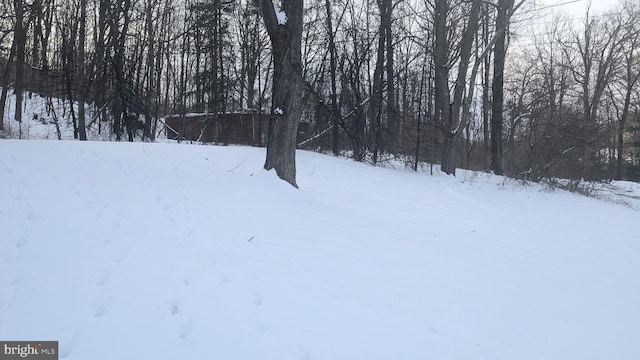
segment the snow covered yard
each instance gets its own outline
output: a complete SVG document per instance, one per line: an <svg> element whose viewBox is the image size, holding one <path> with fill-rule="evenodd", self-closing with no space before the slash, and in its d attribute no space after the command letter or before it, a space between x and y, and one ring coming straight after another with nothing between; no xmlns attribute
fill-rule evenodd
<svg viewBox="0 0 640 360"><path fill-rule="evenodd" d="M640 359L640 212L631 208L560 191L549 192L537 185L525 186L484 174L463 173L458 178L378 168L308 152L298 152L298 191L263 169L264 149L166 144L1 140L0 145L0 340L59 340L61 359L462 359ZM637 196L640 188L625 184Z"/></svg>

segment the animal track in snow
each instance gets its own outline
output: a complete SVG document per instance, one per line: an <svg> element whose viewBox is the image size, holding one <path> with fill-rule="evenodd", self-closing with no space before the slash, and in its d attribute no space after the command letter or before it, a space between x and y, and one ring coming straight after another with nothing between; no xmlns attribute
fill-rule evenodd
<svg viewBox="0 0 640 360"><path fill-rule="evenodd" d="M109 272L107 271L100 271L95 277L95 282L96 286L102 286L106 284L109 279Z"/></svg>
<svg viewBox="0 0 640 360"><path fill-rule="evenodd" d="M179 313L179 307L177 303L172 303L170 307L170 312L173 317Z"/></svg>
<svg viewBox="0 0 640 360"><path fill-rule="evenodd" d="M191 331L191 322L188 320L182 324L180 328L180 334L179 332L180 339L185 339L190 335Z"/></svg>
<svg viewBox="0 0 640 360"><path fill-rule="evenodd" d="M116 253L113 257L113 262L117 264L121 263L124 259L124 255L121 253Z"/></svg>
<svg viewBox="0 0 640 360"><path fill-rule="evenodd" d="M61 338L59 342L59 355L61 359L65 359L69 357L71 355L73 348L75 345L77 337L77 333L73 334L73 335Z"/></svg>
<svg viewBox="0 0 640 360"><path fill-rule="evenodd" d="M174 316L178 315L180 311L180 300L178 294L174 292L173 295L170 295L169 302L169 310L171 315Z"/></svg>
<svg viewBox="0 0 640 360"><path fill-rule="evenodd" d="M109 207L105 204L101 205L97 211L97 214L96 214L98 218L102 218L104 216L105 212L108 208Z"/></svg>
<svg viewBox="0 0 640 360"><path fill-rule="evenodd" d="M262 334L264 334L266 333L268 329L265 323L260 319L254 319L253 321L253 325L255 330Z"/></svg>
<svg viewBox="0 0 640 360"><path fill-rule="evenodd" d="M27 235L24 229L18 237L15 244L16 248L21 248L25 245L27 244Z"/></svg>
<svg viewBox="0 0 640 360"><path fill-rule="evenodd" d="M99 299L94 305L94 317L99 318L103 316L106 312L108 308L109 304L109 302L105 299Z"/></svg>
<svg viewBox="0 0 640 360"><path fill-rule="evenodd" d="M257 306L260 306L262 303L262 298L260 294L256 292L254 292L253 295L252 303Z"/></svg>

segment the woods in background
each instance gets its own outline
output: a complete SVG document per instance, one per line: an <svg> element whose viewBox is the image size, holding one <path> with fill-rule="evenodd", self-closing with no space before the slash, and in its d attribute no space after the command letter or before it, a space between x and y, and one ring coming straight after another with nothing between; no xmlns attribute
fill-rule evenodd
<svg viewBox="0 0 640 360"><path fill-rule="evenodd" d="M394 0L310 0L304 3L299 50L302 64L280 70L274 64L278 36L276 28L265 26L265 4L248 0L13 0L0 2L0 113L6 114L0 129L8 122L22 121L22 97L29 92L64 100L78 139L86 140L88 128L111 134L114 140L133 140L136 131L151 142L161 129L161 117L195 112L222 113L245 108L285 117L291 115L310 128L307 139L298 143L299 148L329 152L376 164L398 157L417 170L420 163L440 164L444 172L455 174L455 168L482 170L535 180L551 177L579 179L640 179L640 6L636 1L624 0L606 13L571 14L572 18L548 16L549 10L532 1ZM292 84L300 112L276 112L292 105L271 89L281 81ZM16 106L4 111L10 89L16 94ZM291 7L295 1L273 4L276 13ZM271 133L295 132L286 127Z"/></svg>

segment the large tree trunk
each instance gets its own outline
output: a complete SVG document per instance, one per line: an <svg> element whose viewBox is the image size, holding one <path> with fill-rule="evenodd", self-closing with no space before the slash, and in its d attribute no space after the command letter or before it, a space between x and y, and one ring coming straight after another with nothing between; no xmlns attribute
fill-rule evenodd
<svg viewBox="0 0 640 360"><path fill-rule="evenodd" d="M16 121L20 123L22 120L22 110L23 100L24 80L25 54L26 49L27 31L24 16L24 5L22 0L14 0L14 5L16 17L14 39L16 46L16 57L14 91L16 98L15 114L14 117Z"/></svg>
<svg viewBox="0 0 640 360"><path fill-rule="evenodd" d="M386 54L386 75L387 105L386 109L387 121L390 137L389 142L384 145L386 151L390 151L395 154L397 150L396 145L398 132L398 128L396 99L394 67L394 48L392 30L392 16L393 4L391 0L382 0L384 11L384 15L381 19L381 23L385 30Z"/></svg>
<svg viewBox="0 0 640 360"><path fill-rule="evenodd" d="M449 72L448 62L447 17L449 9L447 0L435 0L434 28L435 34L435 44L434 59L435 71L434 90L436 121L442 128L449 128L444 124L447 124L450 118L450 100L448 84ZM443 158L447 156L443 154Z"/></svg>
<svg viewBox="0 0 640 360"><path fill-rule="evenodd" d="M8 94L9 86L8 88L9 79L9 75L13 61L15 57L15 40L12 45L9 57L4 69L3 72L2 82L0 82L2 89L0 96L0 130L4 130L4 115L5 111L6 101Z"/></svg>
<svg viewBox="0 0 640 360"><path fill-rule="evenodd" d="M333 124L332 135L332 151L334 155L339 155L339 125L338 120L341 116L339 112L337 96L337 70L336 49L334 35L332 16L332 5L330 0L325 0L325 4L327 17L327 27L328 31L327 33L329 42L330 62L331 90L331 104Z"/></svg>
<svg viewBox="0 0 640 360"><path fill-rule="evenodd" d="M457 160L457 150L456 146L457 140L462 129L466 127L464 119L460 118L462 110L467 80L467 74L470 62L474 40L478 29L480 5L480 1L476 0L472 4L466 29L463 33L460 43L460 58L458 64L458 72L454 92L453 102L450 107L450 118L445 121L442 166L442 171L446 173L455 175ZM472 79L471 84L475 84L475 73ZM471 85L469 92L471 95L473 87Z"/></svg>
<svg viewBox="0 0 640 360"><path fill-rule="evenodd" d="M385 54L385 39L386 29L381 21L379 28L379 34L375 68L374 73L369 110L369 120L371 128L371 133L373 137L372 146L372 161L374 165L377 164L379 151L381 151L382 135L381 127L382 123L383 82ZM384 18L384 8L381 1L379 3L381 20Z"/></svg>
<svg viewBox="0 0 640 360"><path fill-rule="evenodd" d="M484 59L483 69L482 94L482 108L483 130L483 159L484 161L483 166L486 170L489 166L490 160L490 128L489 124L490 114L490 77L491 57L489 53ZM483 16L484 17L482 35L485 46L488 46L489 42L489 16L488 5L484 5Z"/></svg>
<svg viewBox="0 0 640 360"><path fill-rule="evenodd" d="M86 88L86 82L85 47L86 25L86 14L87 0L81 0L80 5L80 15L78 53L78 87L78 132L79 140L83 141L87 140L85 116Z"/></svg>
<svg viewBox="0 0 640 360"><path fill-rule="evenodd" d="M282 0L283 11L286 16L286 21L281 14L277 15L271 0L261 0L260 3L266 27L272 43L272 49L274 64L274 73L272 94L272 114L269 121L269 128L266 159L264 168L268 170L275 169L278 176L297 188L295 159L297 127L302 111L302 106L301 102L303 89L301 51L303 4L303 0Z"/></svg>
<svg viewBox="0 0 640 360"><path fill-rule="evenodd" d="M490 168L496 175L503 175L502 146L503 107L504 91L504 83L503 85L506 50L506 35L508 28L510 15L514 6L514 0L498 0L498 12L496 22L496 43L494 49L494 73L492 89L493 100L492 105L491 128L491 157Z"/></svg>

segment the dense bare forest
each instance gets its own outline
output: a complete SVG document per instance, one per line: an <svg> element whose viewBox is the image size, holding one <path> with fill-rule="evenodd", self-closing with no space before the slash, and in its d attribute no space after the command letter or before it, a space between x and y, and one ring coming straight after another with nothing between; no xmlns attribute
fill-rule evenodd
<svg viewBox="0 0 640 360"><path fill-rule="evenodd" d="M0 2L0 113L4 113L8 92L16 93L16 105L0 124L22 120L22 96L31 92L66 101L77 139L87 140L86 128L112 133L115 140L132 140L137 129L145 140L153 141L163 128L163 117L191 113L222 114L242 110L263 113L269 118L264 141L291 152L291 140L299 148L329 152L376 164L395 158L416 169L424 163L440 164L443 172L455 174L455 167L482 170L533 180L556 177L575 179L640 179L640 3L628 0L612 5L610 12L554 15L552 9L528 0L375 0L285 0L281 3L245 0L10 0ZM286 155L272 146L266 162L278 170L278 159ZM304 125L304 138L294 139L298 126ZM285 179L295 185L295 167L293 178Z"/></svg>

